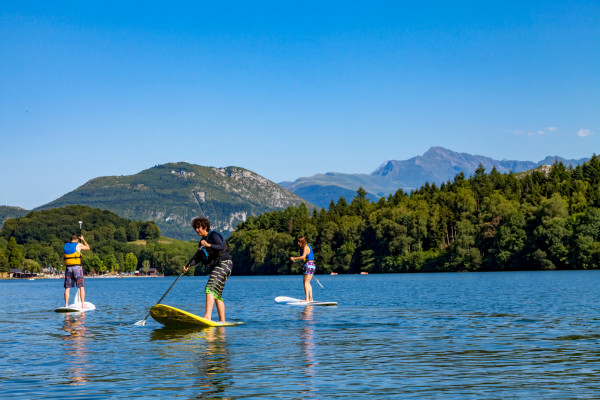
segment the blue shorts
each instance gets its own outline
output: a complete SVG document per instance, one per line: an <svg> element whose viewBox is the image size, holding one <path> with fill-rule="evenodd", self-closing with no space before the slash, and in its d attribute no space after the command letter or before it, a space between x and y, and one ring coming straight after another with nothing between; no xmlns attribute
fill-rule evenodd
<svg viewBox="0 0 600 400"><path fill-rule="evenodd" d="M65 271L65 275L64 288L70 288L76 286L80 288L85 286L84 280L83 271L81 266L75 265L77 266L67 266Z"/></svg>
<svg viewBox="0 0 600 400"><path fill-rule="evenodd" d="M303 270L303 274L306 275L314 275L315 269L316 268L315 264L313 260L308 260L304 265Z"/></svg>

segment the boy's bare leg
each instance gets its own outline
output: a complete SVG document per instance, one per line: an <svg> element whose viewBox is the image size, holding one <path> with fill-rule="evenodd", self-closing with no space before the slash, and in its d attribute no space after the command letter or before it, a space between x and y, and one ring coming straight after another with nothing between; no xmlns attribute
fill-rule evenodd
<svg viewBox="0 0 600 400"><path fill-rule="evenodd" d="M206 296L206 309L204 318L210 320L211 320L212 312L215 301L214 295L207 293Z"/></svg>

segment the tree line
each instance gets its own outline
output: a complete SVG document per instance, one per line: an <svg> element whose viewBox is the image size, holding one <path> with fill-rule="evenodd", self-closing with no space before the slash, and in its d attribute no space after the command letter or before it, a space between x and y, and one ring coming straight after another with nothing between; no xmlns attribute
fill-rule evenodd
<svg viewBox="0 0 600 400"><path fill-rule="evenodd" d="M493 168L488 174L481 165L469 179L461 172L453 180L437 185L427 183L409 194L401 190L376 202L370 201L362 187L350 202L342 198L325 209L311 211L302 205L251 217L237 227L228 240L229 251L234 261L234 274L241 275L291 274L301 272L301 263L290 263L289 256L300 253L295 243L298 236L304 235L315 251L318 273L476 271L578 269L592 269L600 267L600 159L595 154L588 162L573 168L557 162L546 171L538 170L517 174L501 174ZM155 222L133 221L122 218L111 212L78 205L28 213L22 218L7 219L0 233L0 273L15 267L33 273L46 269L63 271L63 247L73 234L79 234L79 221L83 221L82 232L93 250L84 252L83 267L86 273L147 271L151 268L167 275L177 274L195 252L198 243L164 238ZM189 274L202 274L203 269L191 270Z"/></svg>
<svg viewBox="0 0 600 400"><path fill-rule="evenodd" d="M494 168L489 173L481 166L468 178L461 172L453 180L437 185L427 183L409 194L401 190L376 202L369 201L362 187L350 202L342 198L325 209L310 211L302 205L251 217L237 228L228 241L237 274L288 274L301 272L301 265L289 262L289 256L298 254L295 237L304 235L315 251L318 273L474 271L581 269L600 268L600 159L595 154L588 162L573 168L557 162L547 170L540 169L518 174L501 174Z"/></svg>
<svg viewBox="0 0 600 400"><path fill-rule="evenodd" d="M92 250L83 252L82 265L85 273L94 274L142 271L148 272L153 267L159 274L176 274L189 259L197 248L196 243L161 238L161 231L153 221L132 221L118 216L112 212L78 205L64 207L41 211L33 211L20 218L8 219L0 232L0 272L7 272L11 269L21 269L25 272L39 273L44 270L57 272L64 271L63 256L65 243L69 241L73 234L80 235L79 221L82 221L82 233Z"/></svg>

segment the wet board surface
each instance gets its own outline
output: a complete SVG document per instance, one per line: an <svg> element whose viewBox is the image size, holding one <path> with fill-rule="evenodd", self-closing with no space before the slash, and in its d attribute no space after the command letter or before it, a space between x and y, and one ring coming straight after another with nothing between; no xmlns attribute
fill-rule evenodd
<svg viewBox="0 0 600 400"><path fill-rule="evenodd" d="M339 303L332 301L318 301L306 302L300 299L293 298L285 296L280 296L275 298L275 301L280 304L299 306L337 306Z"/></svg>
<svg viewBox="0 0 600 400"><path fill-rule="evenodd" d="M168 327L207 327L230 326L234 326L242 324L244 322L224 322L212 321L180 309L163 304L157 304L150 309L150 314L154 320Z"/></svg>

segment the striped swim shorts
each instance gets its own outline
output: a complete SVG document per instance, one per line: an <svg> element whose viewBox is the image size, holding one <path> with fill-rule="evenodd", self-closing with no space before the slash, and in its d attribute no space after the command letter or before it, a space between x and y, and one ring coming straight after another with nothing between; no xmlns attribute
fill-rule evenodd
<svg viewBox="0 0 600 400"><path fill-rule="evenodd" d="M209 279L205 288L205 294L211 294L218 300L223 301L222 294L224 287L226 281L231 274L233 265L231 260L225 260L220 262L218 266L217 266L211 271Z"/></svg>

